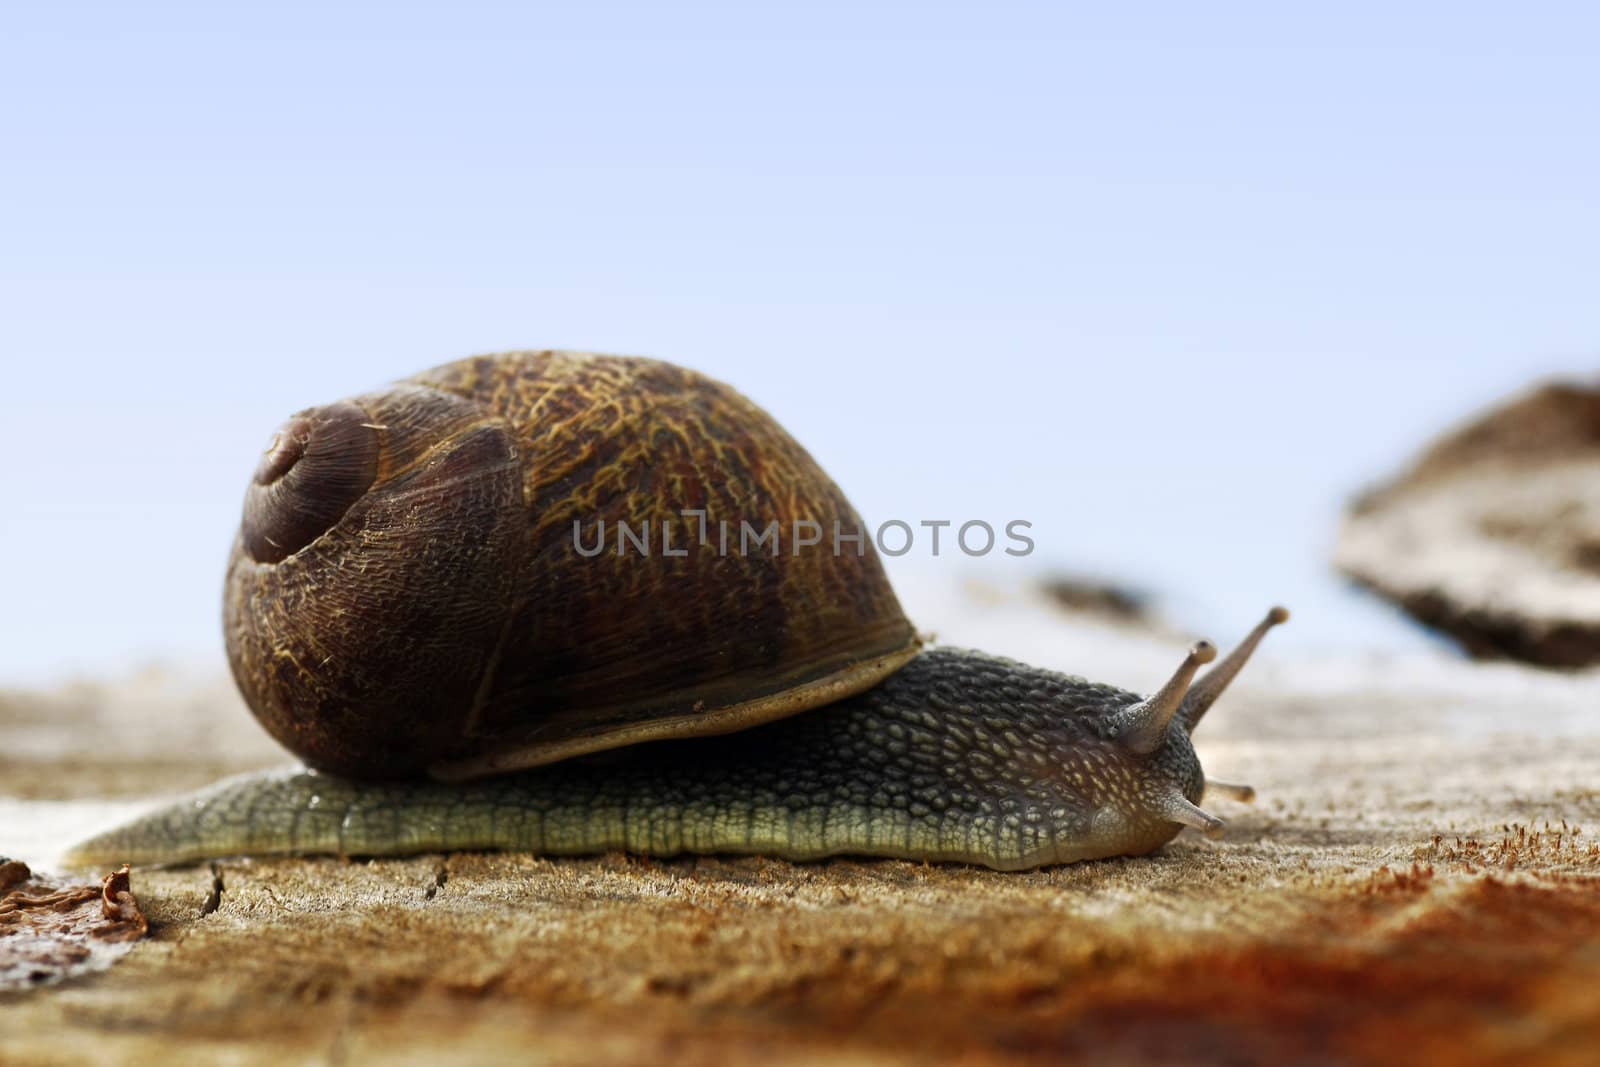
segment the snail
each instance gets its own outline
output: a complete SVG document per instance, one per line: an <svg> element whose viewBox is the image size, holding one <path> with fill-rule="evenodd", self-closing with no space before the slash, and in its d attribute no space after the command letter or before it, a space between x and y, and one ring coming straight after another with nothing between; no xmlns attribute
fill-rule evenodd
<svg viewBox="0 0 1600 1067"><path fill-rule="evenodd" d="M1252 789L1204 777L1188 736L1285 610L1275 607L1238 647L1196 682L1216 649L1200 641L1152 697L971 650L924 646L900 606L869 539L728 547L726 530L861 529L859 515L807 452L760 408L729 387L671 363L547 350L458 360L375 392L294 414L274 438L250 482L225 581L224 628L230 668L250 710L308 769L240 776L79 844L69 862L181 863L239 854L391 855L469 849L507 849L554 855L603 852L761 854L800 861L850 854L1019 869L1156 850L1188 825L1215 836L1225 824L1198 806L1205 792L1248 801ZM631 533L586 544L581 532L598 521Z"/></svg>

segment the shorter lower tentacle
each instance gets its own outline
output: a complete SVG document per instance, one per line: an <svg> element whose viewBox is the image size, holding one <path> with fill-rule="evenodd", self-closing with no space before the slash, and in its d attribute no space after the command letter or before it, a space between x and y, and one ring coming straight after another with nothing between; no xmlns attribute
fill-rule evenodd
<svg viewBox="0 0 1600 1067"><path fill-rule="evenodd" d="M1242 783L1234 783L1208 777L1205 780L1205 796L1217 795L1234 801L1247 803L1255 801L1256 795L1255 787Z"/></svg>

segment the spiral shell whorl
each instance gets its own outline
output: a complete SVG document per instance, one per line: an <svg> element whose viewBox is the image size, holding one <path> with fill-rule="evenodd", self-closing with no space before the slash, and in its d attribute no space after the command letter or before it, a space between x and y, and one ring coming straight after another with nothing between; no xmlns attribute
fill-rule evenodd
<svg viewBox="0 0 1600 1067"><path fill-rule="evenodd" d="M279 430L263 455L246 493L241 531L246 549L257 563L276 563L300 550L334 526L371 485L377 473L380 452L377 431L367 414L353 403L341 402L297 413Z"/></svg>

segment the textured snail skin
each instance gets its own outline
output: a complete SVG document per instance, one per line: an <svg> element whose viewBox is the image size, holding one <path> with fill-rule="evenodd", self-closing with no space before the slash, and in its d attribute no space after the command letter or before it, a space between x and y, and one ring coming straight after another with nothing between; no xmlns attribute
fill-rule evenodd
<svg viewBox="0 0 1600 1067"><path fill-rule="evenodd" d="M358 782L307 772L242 776L79 845L69 859L73 864L180 863L233 855L325 854L375 856L470 849L504 849L556 856L620 849L656 856L690 853L759 854L801 861L842 854L967 863L1007 870L1152 851L1189 824L1213 831L1223 824L1195 808L1207 784L1187 734L1275 616L1213 674L1218 682L1200 704L1177 705L1200 659L1192 652L1153 745L1140 742L1151 702L1125 690L975 652L943 648L925 651L878 687L830 706L728 736L642 745L595 760L572 761L472 783Z"/></svg>

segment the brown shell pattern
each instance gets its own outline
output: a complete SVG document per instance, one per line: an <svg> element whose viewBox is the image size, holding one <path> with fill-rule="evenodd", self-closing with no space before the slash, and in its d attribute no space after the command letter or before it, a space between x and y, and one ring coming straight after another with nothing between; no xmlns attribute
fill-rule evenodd
<svg viewBox="0 0 1600 1067"><path fill-rule="evenodd" d="M805 450L762 410L730 387L678 366L644 359L545 350L471 358L435 368L383 390L294 416L256 473L228 568L223 616L230 663L248 703L274 737L317 768L360 777L472 777L646 740L725 732L804 710L867 689L913 656L918 645L856 511ZM795 522L818 524L820 544L797 547ZM617 523L648 537L648 551L618 537ZM777 522L779 541L756 546L753 536ZM834 526L863 540L832 545ZM741 523L753 531L740 551ZM603 521L604 549L593 552Z"/></svg>

